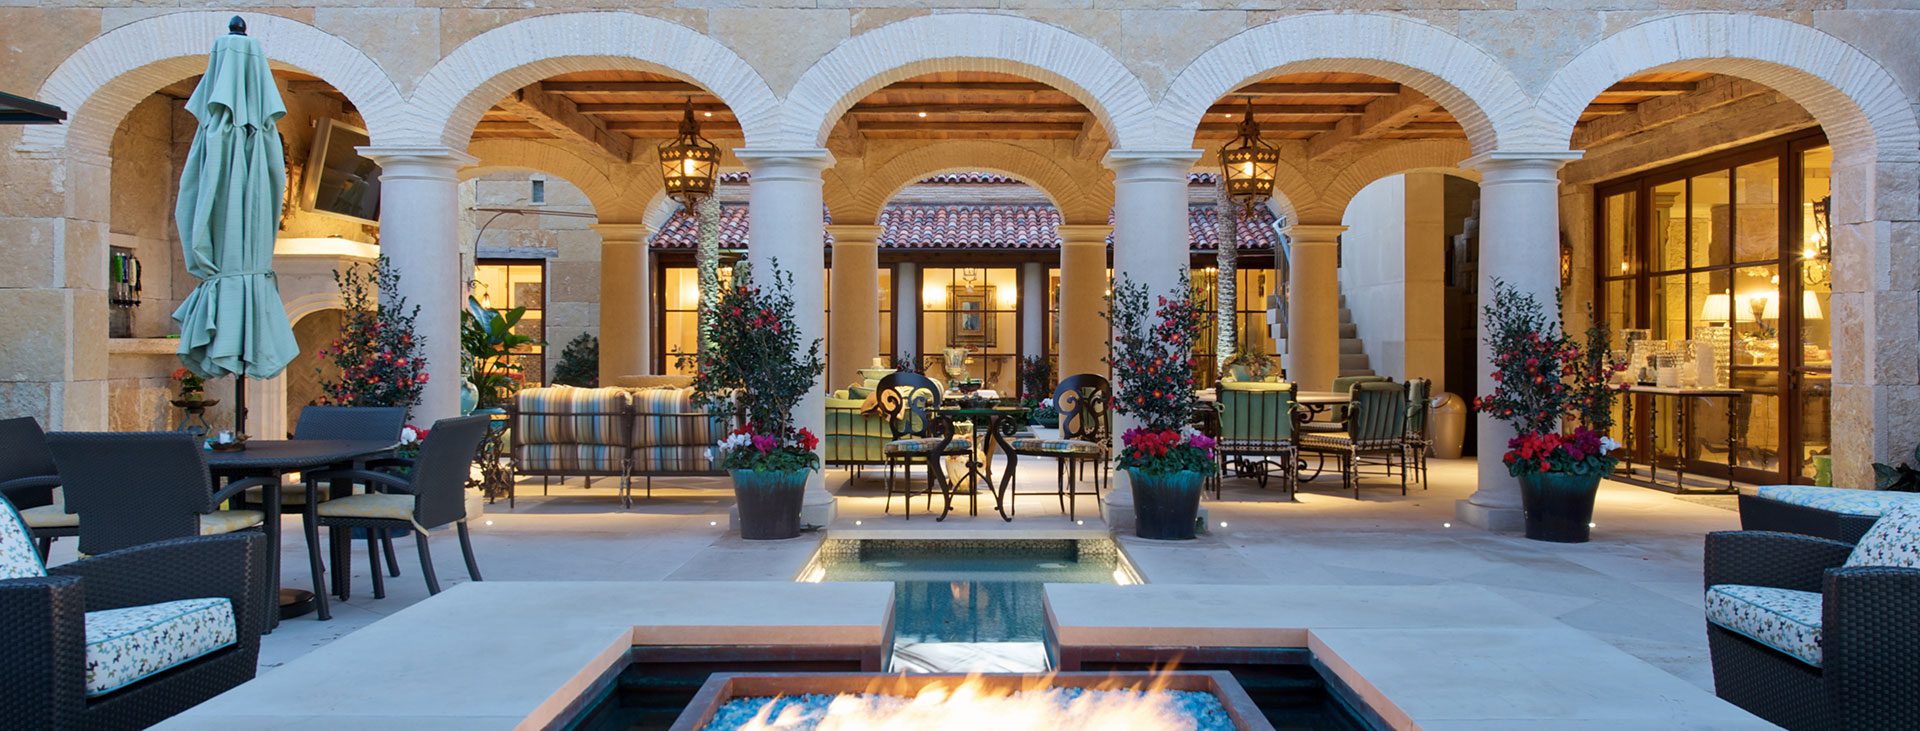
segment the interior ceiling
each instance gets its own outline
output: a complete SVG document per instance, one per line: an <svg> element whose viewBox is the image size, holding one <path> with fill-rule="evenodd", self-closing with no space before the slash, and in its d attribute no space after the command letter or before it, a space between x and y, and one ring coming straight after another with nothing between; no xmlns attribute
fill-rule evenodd
<svg viewBox="0 0 1920 731"><path fill-rule="evenodd" d="M641 141L674 137L684 105L691 99L705 136L725 144L743 138L738 121L720 100L691 83L660 74L636 71L591 71L558 75L517 91L484 113L473 139L568 139L629 159ZM881 88L856 102L836 125L834 137L876 139L1074 139L1105 148L1105 134L1086 107L1067 93L1024 77L990 72L942 72L912 77ZM1218 101L1203 120L1195 137L1196 146L1215 148L1234 136L1249 99L1267 140L1307 140L1317 156L1348 143L1376 139L1464 139L1465 134L1452 113L1415 90L1383 78L1359 73L1319 72L1270 76L1242 87ZM1711 75L1700 71L1639 74L1617 83L1596 97L1579 118L1582 125L1604 117L1632 112L1639 104L1661 97L1688 93ZM294 80L293 88L339 95L329 85L296 72L275 72Z"/></svg>

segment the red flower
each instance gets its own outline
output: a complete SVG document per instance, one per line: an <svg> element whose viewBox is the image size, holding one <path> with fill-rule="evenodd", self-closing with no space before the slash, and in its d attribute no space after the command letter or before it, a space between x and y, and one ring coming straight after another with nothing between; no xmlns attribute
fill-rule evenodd
<svg viewBox="0 0 1920 731"><path fill-rule="evenodd" d="M802 427L799 431L799 439L802 448L807 451L812 451L819 445L819 439L809 430Z"/></svg>

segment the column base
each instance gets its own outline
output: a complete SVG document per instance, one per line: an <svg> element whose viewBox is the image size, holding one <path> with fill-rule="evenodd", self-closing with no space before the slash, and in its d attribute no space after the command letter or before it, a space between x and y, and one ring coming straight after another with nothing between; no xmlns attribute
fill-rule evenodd
<svg viewBox="0 0 1920 731"><path fill-rule="evenodd" d="M1458 500L1456 504L1455 521L1492 532L1520 532L1524 530L1524 512L1521 508L1495 507L1476 504L1469 500Z"/></svg>
<svg viewBox="0 0 1920 731"><path fill-rule="evenodd" d="M1109 487L1099 500L1100 517L1115 535L1130 535L1135 532L1136 524L1133 498L1128 474L1125 470L1114 469Z"/></svg>

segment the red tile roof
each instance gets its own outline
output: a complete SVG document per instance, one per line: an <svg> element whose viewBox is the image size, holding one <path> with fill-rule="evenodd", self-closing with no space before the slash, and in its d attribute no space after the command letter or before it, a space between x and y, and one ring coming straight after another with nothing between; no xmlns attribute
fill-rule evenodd
<svg viewBox="0 0 1920 731"><path fill-rule="evenodd" d="M895 204L884 207L880 221L883 231L879 244L884 249L1034 250L1057 249L1061 244L1055 228L1062 222L1056 209L1047 205L1017 204ZM1257 223L1244 217L1238 241L1242 250L1272 250L1280 239L1273 226L1276 217L1263 206L1254 210ZM698 222L684 210L673 215L652 242L655 249L691 249L696 245ZM1190 249L1210 250L1216 247L1218 215L1214 204L1193 204L1189 206ZM721 207L721 247L740 250L748 245L747 205L724 202Z"/></svg>

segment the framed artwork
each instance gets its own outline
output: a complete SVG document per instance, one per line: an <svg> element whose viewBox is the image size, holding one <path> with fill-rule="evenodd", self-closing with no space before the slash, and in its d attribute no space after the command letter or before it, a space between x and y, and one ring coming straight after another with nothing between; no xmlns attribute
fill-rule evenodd
<svg viewBox="0 0 1920 731"><path fill-rule="evenodd" d="M990 305L994 300L994 286L977 286L972 288L956 285L949 285L949 293L952 310L949 314L948 337L950 345L980 348L991 348L997 344L997 331L994 314L990 310Z"/></svg>

